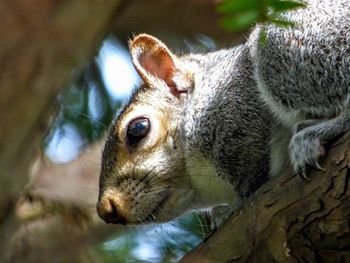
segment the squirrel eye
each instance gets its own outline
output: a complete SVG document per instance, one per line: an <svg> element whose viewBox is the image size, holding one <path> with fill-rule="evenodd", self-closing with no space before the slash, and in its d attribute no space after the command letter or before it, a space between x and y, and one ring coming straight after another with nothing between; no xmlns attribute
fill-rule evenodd
<svg viewBox="0 0 350 263"><path fill-rule="evenodd" d="M146 118L137 118L139 119L135 119L132 121L130 123L127 130L127 138L130 144L133 145L137 144L138 143L147 136L150 130L150 123L148 119Z"/></svg>

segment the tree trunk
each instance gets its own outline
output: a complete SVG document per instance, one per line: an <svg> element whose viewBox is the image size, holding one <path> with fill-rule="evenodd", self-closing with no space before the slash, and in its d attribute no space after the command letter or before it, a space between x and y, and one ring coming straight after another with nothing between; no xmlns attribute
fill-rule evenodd
<svg viewBox="0 0 350 263"><path fill-rule="evenodd" d="M38 150L49 121L56 109L52 105L57 94L73 76L73 69L85 63L97 49L98 46L110 27L111 18L114 16L120 0L108 0L104 1L92 0L66 1L62 0L50 1L19 1L5 0L0 3L0 37L1 41L0 54L0 65L1 69L0 82L0 182L1 189L0 204L0 255L4 255L5 245L12 233L11 228L15 222L11 213L17 198L24 186L28 178L28 168Z"/></svg>
<svg viewBox="0 0 350 263"><path fill-rule="evenodd" d="M326 168L325 172L310 171L311 182L307 182L300 178L290 175L290 170L270 180L249 199L240 210L235 212L227 221L202 244L182 259L182 263L197 262L209 263L218 262L317 262L350 262L350 230L349 226L350 214L350 196L349 177L350 157L349 153L350 145L350 133L347 134L331 145L325 159L321 164Z"/></svg>
<svg viewBox="0 0 350 263"><path fill-rule="evenodd" d="M114 20L112 32L123 39L131 37L134 33L146 33L154 35L165 41L169 46L181 51L189 45L194 38L204 36L212 38L220 47L229 46L245 41L246 32L228 32L219 26L219 22L220 16L217 11L217 4L221 1L215 0L161 0L135 0L128 3L125 7L121 15Z"/></svg>

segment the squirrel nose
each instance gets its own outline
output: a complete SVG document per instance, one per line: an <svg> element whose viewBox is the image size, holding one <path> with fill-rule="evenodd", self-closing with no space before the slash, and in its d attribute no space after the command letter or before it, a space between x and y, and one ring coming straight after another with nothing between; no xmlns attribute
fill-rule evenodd
<svg viewBox="0 0 350 263"><path fill-rule="evenodd" d="M113 197L102 197L99 201L97 205L97 212L100 218L104 220L107 223L120 224L125 225L126 221L125 217L118 212L118 205L115 199L111 198Z"/></svg>

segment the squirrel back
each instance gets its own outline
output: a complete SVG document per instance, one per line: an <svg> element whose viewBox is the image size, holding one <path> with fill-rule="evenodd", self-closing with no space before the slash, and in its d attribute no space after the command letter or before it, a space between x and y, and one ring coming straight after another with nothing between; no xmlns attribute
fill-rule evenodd
<svg viewBox="0 0 350 263"><path fill-rule="evenodd" d="M275 25L257 26L252 33L247 43L249 47L255 70L255 76L261 96L273 112L284 124L291 127L299 121L306 118L331 116L338 112L343 110L350 85L350 15L350 3L346 0L308 0L303 2L307 4L306 8L299 9L283 14L284 18L294 23L293 27L280 27ZM259 43L259 36L263 29L266 35L266 40L264 44Z"/></svg>
<svg viewBox="0 0 350 263"><path fill-rule="evenodd" d="M306 0L307 7L292 11L284 14L284 18L294 23L293 27L280 27L275 25L257 26L250 36L248 43L254 67L254 75L261 98L282 126L294 133L288 145L289 157L294 173L308 179L307 173L310 168L324 170L319 163L318 158L325 154L324 144L349 129L350 112L349 114L350 60L350 2L346 0ZM263 29L267 39L263 45L259 41ZM274 160L274 166L278 160Z"/></svg>

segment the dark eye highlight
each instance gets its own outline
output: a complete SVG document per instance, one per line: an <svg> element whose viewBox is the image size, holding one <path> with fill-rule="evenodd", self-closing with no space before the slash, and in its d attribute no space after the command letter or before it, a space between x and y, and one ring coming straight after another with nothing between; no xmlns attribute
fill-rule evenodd
<svg viewBox="0 0 350 263"><path fill-rule="evenodd" d="M138 118L133 120L132 120L129 125L127 131L127 138L130 145L134 146L147 136L150 130L150 121L146 118Z"/></svg>

